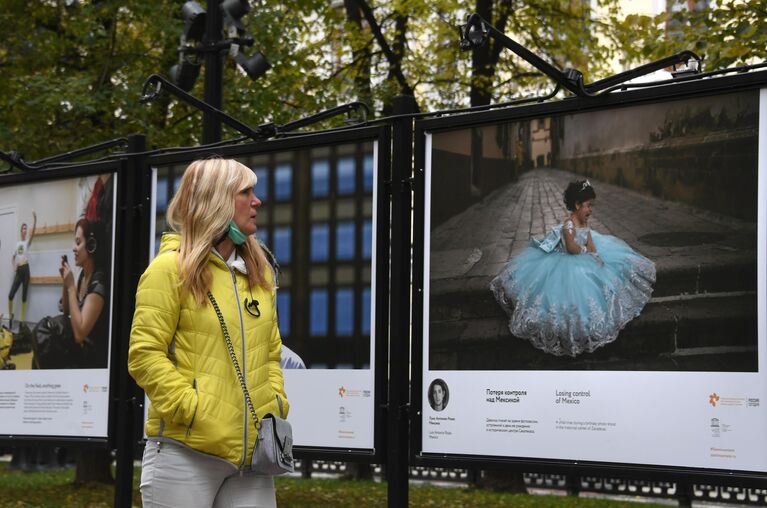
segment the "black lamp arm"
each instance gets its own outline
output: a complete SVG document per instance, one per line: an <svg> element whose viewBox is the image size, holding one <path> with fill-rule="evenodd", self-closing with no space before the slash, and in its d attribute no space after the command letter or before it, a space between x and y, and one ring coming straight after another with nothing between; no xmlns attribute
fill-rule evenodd
<svg viewBox="0 0 767 508"><path fill-rule="evenodd" d="M698 63L695 72L701 72L701 66L702 59L692 51L685 50L668 57L663 58L594 82L583 86L588 93L593 93L627 81L656 71L664 68L678 64L687 64L690 60L694 60Z"/></svg>
<svg viewBox="0 0 767 508"><path fill-rule="evenodd" d="M216 108L181 89L165 78L157 74L153 74L148 78L144 84L141 97L139 102L145 103L154 100L162 90L166 90L178 98L198 109L204 112L211 114L225 124L235 129L241 133L254 140L263 140L272 137L276 134L276 126L272 123L264 124L257 127L255 131L245 124Z"/></svg>
<svg viewBox="0 0 767 508"><path fill-rule="evenodd" d="M292 131L344 113L355 111L362 111L363 123L365 123L369 114L369 108L365 103L359 102L352 102L346 104L334 107L308 117L291 122L277 127L277 132L282 133Z"/></svg>
<svg viewBox="0 0 767 508"><path fill-rule="evenodd" d="M37 160L30 164L36 166L73 158L97 152L114 147L119 147L126 150L128 146L128 140L124 137L123 137L99 143L86 147Z"/></svg>
<svg viewBox="0 0 767 508"><path fill-rule="evenodd" d="M486 43L489 37L493 37L497 42L521 57L552 79L559 85L578 96L590 96L599 91L635 78L669 66L687 62L691 59L697 61L697 68L694 72L700 72L701 58L691 51L683 51L676 54L617 74L590 84L583 84L583 74L575 69L567 69L561 71L503 33L495 28L480 16L475 13L470 15L462 31L460 44L462 49L469 49L480 46Z"/></svg>
<svg viewBox="0 0 767 508"><path fill-rule="evenodd" d="M577 70L574 75L571 71L564 72L544 60L522 45L513 40L487 22L478 13L473 13L469 17L461 33L460 47L465 50L484 45L487 41L488 37L492 37L503 46L524 59L553 80L558 84L575 94L580 94L580 88L577 81L580 74Z"/></svg>
<svg viewBox="0 0 767 508"><path fill-rule="evenodd" d="M7 152L3 151L0 151L0 159L8 163L13 166L18 168L24 171L33 171L41 168L27 163L23 160L18 152L14 151Z"/></svg>
<svg viewBox="0 0 767 508"><path fill-rule="evenodd" d="M35 161L30 163L25 162L19 153L15 151L6 152L0 151L0 159L16 167L25 171L34 171L44 169L46 165L57 162L101 151L116 146L126 149L128 145L127 138L122 137L92 145L79 149L41 159Z"/></svg>

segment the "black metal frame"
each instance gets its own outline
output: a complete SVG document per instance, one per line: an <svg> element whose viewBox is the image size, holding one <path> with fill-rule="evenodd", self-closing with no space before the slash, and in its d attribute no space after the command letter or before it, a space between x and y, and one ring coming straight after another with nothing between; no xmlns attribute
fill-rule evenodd
<svg viewBox="0 0 767 508"><path fill-rule="evenodd" d="M742 74L600 95L595 98L573 98L561 101L521 106L497 110L416 121L415 192L413 234L415 241L413 248L413 315L411 410L412 445L410 453L412 466L444 467L550 473L587 476L596 476L704 483L753 487L764 487L767 472L763 472L588 461L539 459L534 457L504 457L476 455L423 453L422 448L422 415L424 382L423 375L424 345L423 329L424 263L424 242L425 186L426 134L462 128L487 126L502 122L531 119L569 113L610 109L639 104L658 103L681 99L767 87L767 72ZM408 261L395 258L394 263Z"/></svg>
<svg viewBox="0 0 767 508"><path fill-rule="evenodd" d="M45 169L20 173L6 173L0 176L0 186L7 186L37 183L43 184L47 182L101 174L112 174L117 176L117 184L114 190L118 199L115 205L113 230L114 235L112 275L113 280L111 306L112 314L112 327L110 331L109 375L109 399L107 421L107 436L82 436L36 435L28 434L22 435L0 434L0 443L7 445L37 443L43 442L53 446L73 446L113 447L118 423L117 414L119 400L118 393L120 389L120 367L122 363L123 335L121 330L125 319L121 311L125 302L121 297L126 279L122 269L126 251L120 246L125 244L122 232L124 228L125 218L122 213L125 205L119 198L127 174L125 159L116 161L84 163L63 168ZM46 372L62 372L55 370L50 370Z"/></svg>
<svg viewBox="0 0 767 508"><path fill-rule="evenodd" d="M354 102L334 107L313 115L282 125L277 125L270 123L260 125L255 130L219 109L185 91L162 76L154 74L147 78L143 86L140 102L149 102L155 99L163 89L200 110L206 115L226 124L255 141L262 141L318 122L345 113L358 110L363 112L363 124L366 120L370 110L366 104L359 102ZM151 91L152 86L156 89Z"/></svg>
<svg viewBox="0 0 767 508"><path fill-rule="evenodd" d="M119 147L128 148L128 138L117 138L112 140L99 143L86 147L48 157L31 162L24 161L20 154L15 151L5 152L0 150L0 159L15 167L19 168L23 171L34 171L67 165L74 165L85 164L85 162L79 163L62 163L61 161L74 158L108 149L114 147Z"/></svg>
<svg viewBox="0 0 767 508"><path fill-rule="evenodd" d="M377 178L377 198L378 209L374 211L376 215L376 250L373 254L376 260L377 271L374 275L376 286L376 306L374 319L371 323L375 331L375 364L371 364L374 374L374 421L376 425L374 429L373 449L361 449L295 446L295 454L298 459L337 460L375 463L386 459L384 453L386 429L377 423L384 421L386 408L389 323L388 312L389 291L388 287L389 243L389 219L390 207L389 186L391 162L390 155L390 134L386 127L361 127L328 132L310 133L300 136L225 147L208 148L204 147L151 156L146 159L147 168L151 167L186 163L213 155L232 158L295 150L303 150L308 148L367 141L378 141ZM150 234L148 229L142 234L148 239ZM147 210L147 216L155 210Z"/></svg>

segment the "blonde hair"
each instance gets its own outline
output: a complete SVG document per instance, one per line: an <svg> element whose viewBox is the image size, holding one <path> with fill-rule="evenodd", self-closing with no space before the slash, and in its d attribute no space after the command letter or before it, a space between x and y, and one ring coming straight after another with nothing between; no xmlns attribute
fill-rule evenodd
<svg viewBox="0 0 767 508"><path fill-rule="evenodd" d="M229 223L234 217L236 194L243 189L254 186L257 180L255 173L246 166L232 159L211 158L192 162L185 171L178 190L169 205L167 212L167 221L171 228L182 236L178 259L180 283L183 295L191 293L200 306L206 306L208 293L212 281L208 263L211 248L224 236ZM242 246L237 247L238 252L245 262L250 287L260 286L270 291L274 285L264 276L269 264L259 242L251 234Z"/></svg>

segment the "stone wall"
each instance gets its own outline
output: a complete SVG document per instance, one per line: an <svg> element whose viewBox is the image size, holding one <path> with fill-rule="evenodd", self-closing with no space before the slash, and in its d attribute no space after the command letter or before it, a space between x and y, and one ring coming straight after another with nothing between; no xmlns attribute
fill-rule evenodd
<svg viewBox="0 0 767 508"><path fill-rule="evenodd" d="M757 176L758 134L755 127L709 134L674 138L632 147L628 149L590 153L570 158L557 157L557 164L559 168L664 199L688 204L707 210L747 220L755 220L757 203Z"/></svg>

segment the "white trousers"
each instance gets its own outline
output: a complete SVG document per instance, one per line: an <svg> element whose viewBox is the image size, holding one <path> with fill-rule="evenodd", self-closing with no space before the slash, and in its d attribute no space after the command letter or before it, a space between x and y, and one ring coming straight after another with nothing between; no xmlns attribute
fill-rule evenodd
<svg viewBox="0 0 767 508"><path fill-rule="evenodd" d="M260 476L247 473L241 475L234 465L222 459L200 453L179 444L171 442L160 442L149 439L146 444L143 457L140 487L143 508L276 508L276 501L273 476Z"/></svg>

